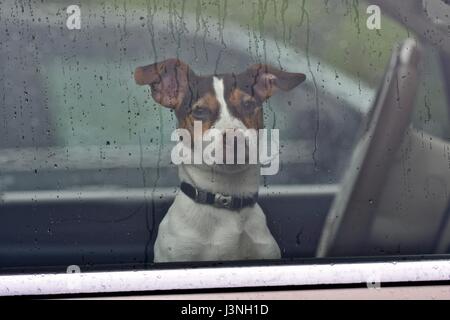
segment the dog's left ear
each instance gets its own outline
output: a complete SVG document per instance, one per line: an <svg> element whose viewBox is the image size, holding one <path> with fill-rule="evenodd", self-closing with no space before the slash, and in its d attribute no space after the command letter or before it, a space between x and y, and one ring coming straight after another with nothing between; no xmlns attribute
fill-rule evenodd
<svg viewBox="0 0 450 320"><path fill-rule="evenodd" d="M182 103L186 96L190 91L190 83L194 81L196 77L195 73L190 69L189 65L178 59L169 59L164 61L158 62L151 65L136 68L134 75L136 83L139 85L150 85L154 100L163 106L174 109L178 108Z"/></svg>
<svg viewBox="0 0 450 320"><path fill-rule="evenodd" d="M263 64L257 64L250 67L244 74L250 83L252 94L258 97L262 102L268 99L279 90L286 91L292 90L306 80L306 76L301 73L292 73L279 70L271 66Z"/></svg>

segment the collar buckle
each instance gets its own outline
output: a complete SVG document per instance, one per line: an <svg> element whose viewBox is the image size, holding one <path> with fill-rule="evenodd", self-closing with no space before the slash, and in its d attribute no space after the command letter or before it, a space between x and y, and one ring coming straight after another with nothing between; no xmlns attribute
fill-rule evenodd
<svg viewBox="0 0 450 320"><path fill-rule="evenodd" d="M233 209L233 197L217 193L214 198L214 204L216 207L229 209Z"/></svg>

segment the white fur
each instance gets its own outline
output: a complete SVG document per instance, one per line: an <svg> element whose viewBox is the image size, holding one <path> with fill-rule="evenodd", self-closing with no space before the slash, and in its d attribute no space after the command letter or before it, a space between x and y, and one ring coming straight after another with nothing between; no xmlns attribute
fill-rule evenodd
<svg viewBox="0 0 450 320"><path fill-rule="evenodd" d="M218 119L212 127L220 130L224 131L228 129L234 129L247 130L246 126L244 125L242 121L232 116L228 109L224 96L224 85L223 80L213 77L213 86L215 91L216 97L220 105L220 114Z"/></svg>
<svg viewBox="0 0 450 320"><path fill-rule="evenodd" d="M244 208L238 212L196 203L180 191L160 225L154 248L154 262L206 261L236 260L257 259L279 259L281 255L280 250L270 231L267 226L265 214L257 203L254 207ZM198 188L211 192L237 196L245 196L258 192L260 168L256 165L179 165L179 180L187 182ZM221 106L220 116L214 127L220 130L233 129L245 129L245 125L231 115L225 101L223 80L213 77L213 83L217 98Z"/></svg>

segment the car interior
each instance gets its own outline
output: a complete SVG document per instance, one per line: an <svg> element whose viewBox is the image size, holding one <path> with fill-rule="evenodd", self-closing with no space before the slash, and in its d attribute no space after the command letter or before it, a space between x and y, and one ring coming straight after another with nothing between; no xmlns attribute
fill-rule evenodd
<svg viewBox="0 0 450 320"><path fill-rule="evenodd" d="M450 5L445 1L439 1L439 9L430 1L397 1L373 0L383 10L383 21L395 31L366 31L364 18L357 20L358 12L365 12L368 3L361 0L356 9L345 3L309 3L307 13L298 8L282 17L293 23L282 26L281 19L273 22L260 9L250 16L234 9L228 16L216 16L216 9L182 8L145 6L137 1L126 1L123 7L82 1L89 14L82 20L88 28L70 33L61 26L66 16L63 1L51 1L47 6L19 9L13 5L1 5L0 18L6 26L0 32L0 58L0 275L67 273L68 266L78 266L84 272L134 271L308 264L349 261L407 259L443 257L450 253L450 47L447 24L439 14ZM297 90L277 96L263 107L266 128L279 128L281 138L281 169L279 175L261 178L259 203L266 215L268 226L281 250L281 261L219 261L155 264L153 249L159 225L174 201L179 185L176 167L170 161L172 142L169 135L176 127L175 113L160 109L149 93L135 86L133 68L175 56L188 62L200 74L237 72L256 62L262 61L283 69L304 72L307 78L305 84ZM320 48L331 41L325 37L333 30L343 37L326 50ZM313 27L315 17L323 17L323 27ZM333 56L333 49L346 54ZM347 22L333 26L340 19Z"/></svg>

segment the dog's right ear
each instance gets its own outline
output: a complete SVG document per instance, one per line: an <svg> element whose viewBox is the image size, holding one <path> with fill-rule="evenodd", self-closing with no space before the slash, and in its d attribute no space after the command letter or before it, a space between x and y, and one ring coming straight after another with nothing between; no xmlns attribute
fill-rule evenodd
<svg viewBox="0 0 450 320"><path fill-rule="evenodd" d="M148 85L151 87L152 95L155 101L166 107L174 109L178 108L182 103L186 95L189 91L189 82L195 77L195 73L190 68L187 64L177 59L170 59L150 65L136 68L134 75L136 83L139 85Z"/></svg>

